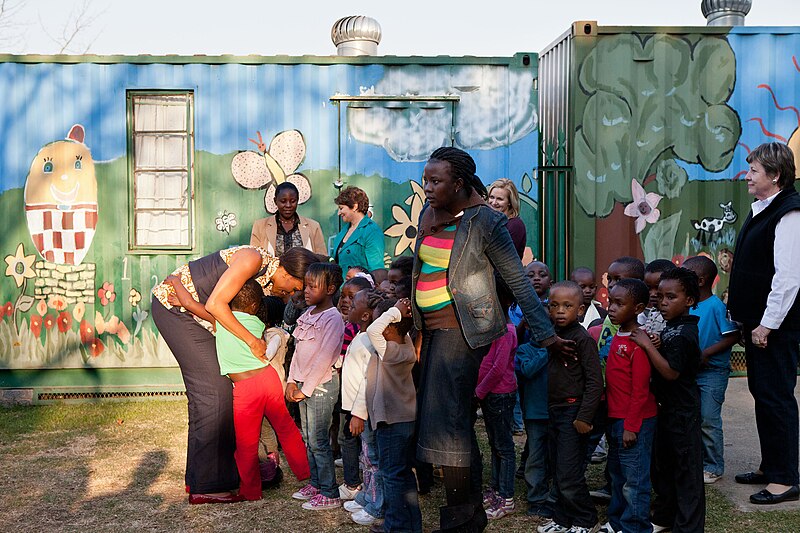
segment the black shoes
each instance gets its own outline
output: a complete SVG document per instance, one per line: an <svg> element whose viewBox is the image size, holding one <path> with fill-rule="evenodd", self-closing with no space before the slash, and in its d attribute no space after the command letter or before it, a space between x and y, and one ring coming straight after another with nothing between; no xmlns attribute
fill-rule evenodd
<svg viewBox="0 0 800 533"><path fill-rule="evenodd" d="M765 505L776 504L788 501L796 501L800 499L800 489L797 484L782 493L778 494L774 494L764 489L750 496L750 502L754 504Z"/></svg>
<svg viewBox="0 0 800 533"><path fill-rule="evenodd" d="M736 475L735 478L736 483L743 484L765 484L769 483L765 475L760 473L754 472L748 472Z"/></svg>

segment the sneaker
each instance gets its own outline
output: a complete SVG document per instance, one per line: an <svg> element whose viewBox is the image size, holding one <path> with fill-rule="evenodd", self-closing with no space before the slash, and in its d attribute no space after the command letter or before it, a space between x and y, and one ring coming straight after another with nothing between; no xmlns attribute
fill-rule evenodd
<svg viewBox="0 0 800 533"><path fill-rule="evenodd" d="M553 520L551 520L545 524L537 527L537 533L565 533L571 529L560 525Z"/></svg>
<svg viewBox="0 0 800 533"><path fill-rule="evenodd" d="M547 519L553 519L553 511L549 506L540 504L533 504L529 506L526 515L529 517Z"/></svg>
<svg viewBox="0 0 800 533"><path fill-rule="evenodd" d="M353 488L348 487L345 483L339 486L339 491L340 499L345 500L353 500L358 492L361 490L361 485L357 486Z"/></svg>
<svg viewBox="0 0 800 533"><path fill-rule="evenodd" d="M487 487L483 492L483 505L484 509L488 509L490 507L499 499L499 495L495 489L491 487Z"/></svg>
<svg viewBox="0 0 800 533"><path fill-rule="evenodd" d="M292 498L299 500L309 500L319 494L319 489L315 488L311 484L307 484L296 492L292 494Z"/></svg>
<svg viewBox="0 0 800 533"><path fill-rule="evenodd" d="M605 486L599 489L590 491L588 492L591 497L599 502L604 503L610 502L611 496L608 486Z"/></svg>
<svg viewBox="0 0 800 533"><path fill-rule="evenodd" d="M706 471L703 472L704 484L712 484L718 481L722 476Z"/></svg>
<svg viewBox="0 0 800 533"><path fill-rule="evenodd" d="M334 460L334 463L336 467L343 468L343 462L342 458L338 458Z"/></svg>
<svg viewBox="0 0 800 533"><path fill-rule="evenodd" d="M374 517L365 510L361 509L351 515L352 520L356 523L360 525L368 526L375 522L376 517Z"/></svg>
<svg viewBox="0 0 800 533"><path fill-rule="evenodd" d="M603 525L602 525L598 531L598 533L621 533L613 529L609 522L608 522Z"/></svg>
<svg viewBox="0 0 800 533"><path fill-rule="evenodd" d="M671 531L671 526L663 526L652 523L653 533L661 533Z"/></svg>
<svg viewBox="0 0 800 533"><path fill-rule="evenodd" d="M486 511L486 515L489 520L499 519L515 511L515 504L513 498L505 499L498 497L495 501Z"/></svg>
<svg viewBox="0 0 800 533"><path fill-rule="evenodd" d="M354 500L344 501L343 508L350 513L354 513L365 508Z"/></svg>
<svg viewBox="0 0 800 533"><path fill-rule="evenodd" d="M573 526L567 530L567 533L596 533L600 531L601 525L598 523L591 527Z"/></svg>
<svg viewBox="0 0 800 533"><path fill-rule="evenodd" d="M521 429L517 428L519 429L514 429L512 433L514 437L515 436L521 436L525 435L525 433L523 429Z"/></svg>
<svg viewBox="0 0 800 533"><path fill-rule="evenodd" d="M318 493L317 495L302 504L302 508L308 510L325 510L329 509L340 508L342 505L341 499L337 498L330 498Z"/></svg>

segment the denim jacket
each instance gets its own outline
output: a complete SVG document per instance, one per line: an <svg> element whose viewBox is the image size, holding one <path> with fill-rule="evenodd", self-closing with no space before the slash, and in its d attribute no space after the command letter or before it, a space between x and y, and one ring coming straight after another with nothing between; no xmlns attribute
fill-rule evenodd
<svg viewBox="0 0 800 533"><path fill-rule="evenodd" d="M495 268L509 286L518 302L532 334L532 338L544 347L553 342L555 333L549 317L525 275L522 265L506 226L507 217L484 204L479 204L465 209L455 237L448 269L448 286L452 295L456 316L468 345L473 349L487 345L506 334L506 320L498 299L494 278ZM418 257L419 248L424 237L432 232L421 224L428 208L427 203L420 216L419 232L415 248L415 257ZM422 331L423 317L413 297L412 305L415 327ZM422 262L415 259L412 277L412 294L415 294Z"/></svg>

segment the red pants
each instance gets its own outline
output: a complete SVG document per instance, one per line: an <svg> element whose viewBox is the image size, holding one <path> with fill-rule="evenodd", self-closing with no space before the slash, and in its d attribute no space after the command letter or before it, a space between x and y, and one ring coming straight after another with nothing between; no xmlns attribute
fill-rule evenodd
<svg viewBox="0 0 800 533"><path fill-rule="evenodd" d="M260 500L262 491L258 457L258 449L262 419L265 415L276 433L290 468L299 481L311 476L305 446L299 431L287 410L280 380L275 370L271 366L253 377L234 383L233 392L233 409L236 445L235 458L240 478L240 494L248 500Z"/></svg>

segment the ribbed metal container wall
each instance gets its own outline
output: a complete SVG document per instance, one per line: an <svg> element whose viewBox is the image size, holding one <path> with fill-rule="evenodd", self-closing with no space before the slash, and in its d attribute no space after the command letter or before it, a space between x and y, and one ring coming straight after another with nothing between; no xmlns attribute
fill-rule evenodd
<svg viewBox="0 0 800 533"><path fill-rule="evenodd" d="M557 207L563 187L543 191L544 250L558 250L560 234L567 233L566 260L571 268L586 266L596 269L603 297L603 273L615 258L627 255L650 261L661 257L679 263L686 257L705 253L714 260L720 273L714 289L724 301L736 237L753 201L743 183L748 153L762 142L784 141L798 154L800 147L800 115L795 106L800 89L800 28L730 28L598 27L592 23L575 23L568 33L542 53L539 83L542 113L541 175L551 165L554 175L561 171L571 174L567 189L569 208L553 220L546 212ZM562 216L566 216L566 229L562 228Z"/></svg>

